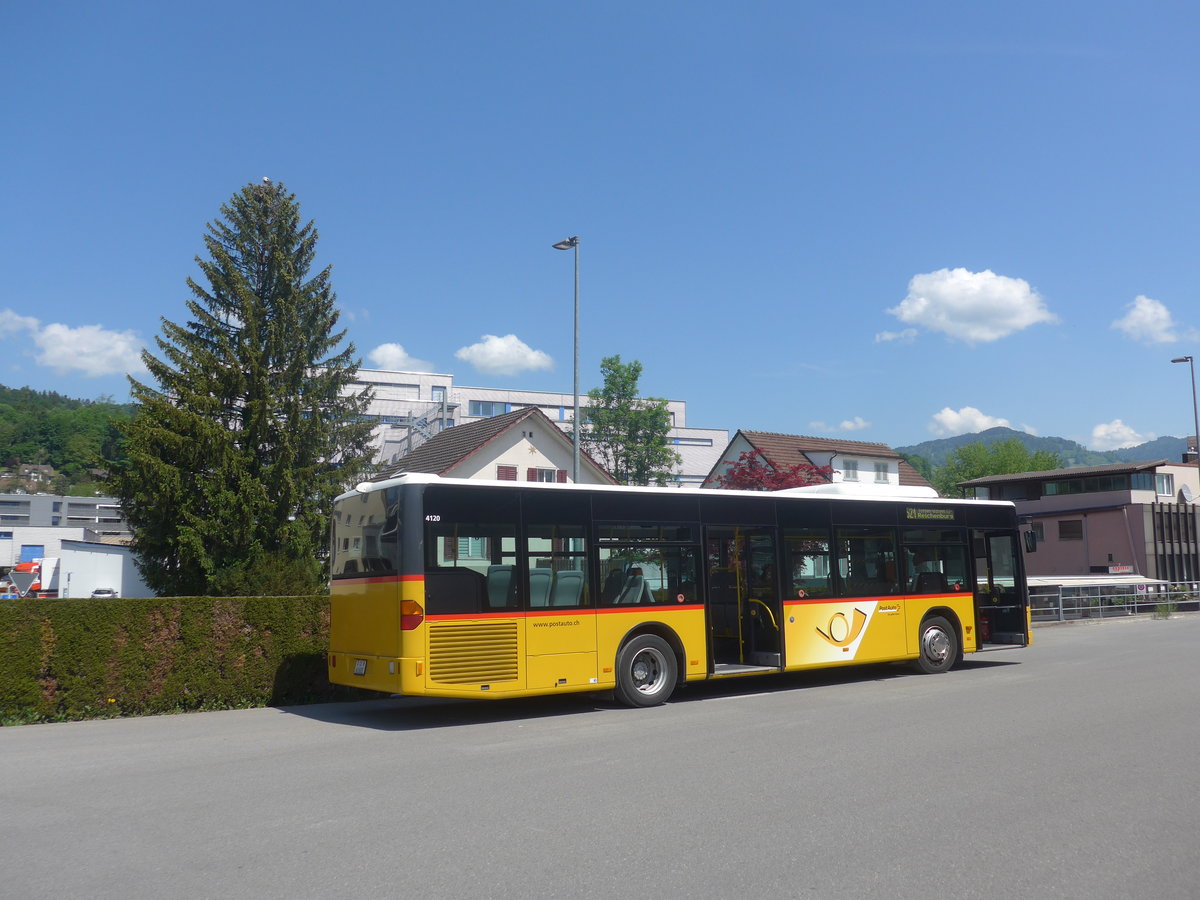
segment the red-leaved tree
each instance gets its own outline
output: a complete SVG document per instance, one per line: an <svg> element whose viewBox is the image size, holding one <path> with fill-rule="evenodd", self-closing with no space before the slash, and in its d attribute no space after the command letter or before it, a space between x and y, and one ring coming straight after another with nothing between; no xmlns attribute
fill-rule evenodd
<svg viewBox="0 0 1200 900"><path fill-rule="evenodd" d="M771 491L829 482L834 470L829 466L816 466L809 463L799 463L783 468L777 468L768 461L762 451L756 448L742 453L726 472L717 479L717 486L724 489Z"/></svg>

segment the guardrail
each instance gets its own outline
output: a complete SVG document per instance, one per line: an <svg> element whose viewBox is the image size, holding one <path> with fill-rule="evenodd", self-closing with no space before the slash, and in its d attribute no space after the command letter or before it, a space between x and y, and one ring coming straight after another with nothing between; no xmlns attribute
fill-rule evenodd
<svg viewBox="0 0 1200 900"><path fill-rule="evenodd" d="M1154 585L1084 586L1042 586L1030 588L1031 614L1034 623L1092 618L1103 618L1140 615L1162 615L1177 611L1200 611L1200 583L1184 583L1167 586Z"/></svg>

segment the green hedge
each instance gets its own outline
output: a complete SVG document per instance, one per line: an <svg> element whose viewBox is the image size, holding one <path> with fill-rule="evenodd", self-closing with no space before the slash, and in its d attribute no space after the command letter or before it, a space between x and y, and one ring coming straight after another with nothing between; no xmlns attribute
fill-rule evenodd
<svg viewBox="0 0 1200 900"><path fill-rule="evenodd" d="M359 692L328 684L324 659L328 641L329 597L304 597L0 600L0 724L329 701L361 696Z"/></svg>

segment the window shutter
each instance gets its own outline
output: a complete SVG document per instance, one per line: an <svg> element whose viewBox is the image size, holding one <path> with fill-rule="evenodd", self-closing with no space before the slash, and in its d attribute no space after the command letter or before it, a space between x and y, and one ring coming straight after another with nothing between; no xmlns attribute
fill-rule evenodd
<svg viewBox="0 0 1200 900"><path fill-rule="evenodd" d="M557 483L567 483L567 470L557 470Z"/></svg>
<svg viewBox="0 0 1200 900"><path fill-rule="evenodd" d="M538 470L532 467L527 469L527 481L532 482L538 481Z"/></svg>
<svg viewBox="0 0 1200 900"><path fill-rule="evenodd" d="M517 467L512 465L497 465L497 480L506 481L517 481Z"/></svg>

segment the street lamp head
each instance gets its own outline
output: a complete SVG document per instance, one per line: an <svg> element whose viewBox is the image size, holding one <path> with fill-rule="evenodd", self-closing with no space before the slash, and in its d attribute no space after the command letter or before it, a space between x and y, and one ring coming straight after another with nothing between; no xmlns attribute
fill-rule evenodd
<svg viewBox="0 0 1200 900"><path fill-rule="evenodd" d="M1174 363L1192 362L1193 358L1192 356L1185 356L1178 358L1172 359L1171 362Z"/></svg>
<svg viewBox="0 0 1200 900"><path fill-rule="evenodd" d="M578 246L579 240L578 236L573 236L552 245L554 249L563 250L569 250Z"/></svg>

